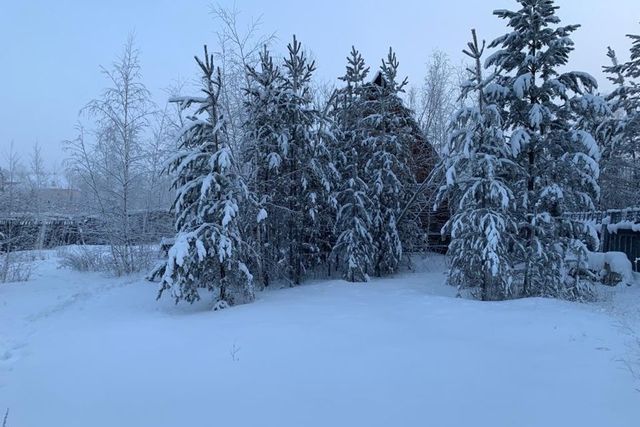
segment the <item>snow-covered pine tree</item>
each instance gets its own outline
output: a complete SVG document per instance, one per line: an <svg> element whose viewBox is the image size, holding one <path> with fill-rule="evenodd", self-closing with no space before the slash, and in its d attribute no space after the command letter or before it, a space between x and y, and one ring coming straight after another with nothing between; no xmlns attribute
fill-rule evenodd
<svg viewBox="0 0 640 427"><path fill-rule="evenodd" d="M331 186L335 179L335 173L327 146L327 139L331 138L324 115L314 108L311 81L315 66L314 61L309 61L294 35L293 42L288 45L288 56L284 59L282 73L274 66L268 53L262 55L260 71L250 70L250 80L256 83L249 93L246 107L250 113L246 124L250 149L256 168L256 197L265 205L261 215L268 214L267 220L269 253L264 260L294 284L300 284L308 268L320 263L323 253L329 253L328 244L324 242L331 233L331 228L320 220L327 217L326 212L333 208L331 198Z"/></svg>
<svg viewBox="0 0 640 427"><path fill-rule="evenodd" d="M640 205L640 193L638 189L640 182L640 35L627 35L632 41L629 61L620 64L614 50L609 47L608 56L613 64L604 68L610 81L615 85L614 91L607 96L610 108L615 115L609 118L602 127L604 140L601 184L603 188L603 208L623 208Z"/></svg>
<svg viewBox="0 0 640 427"><path fill-rule="evenodd" d="M601 154L599 164L600 172L598 181L601 195L599 206L602 207L609 205L620 195L620 183L612 182L613 176L617 173L611 173L613 168L611 164L605 160L605 155L609 156L611 153L611 146L613 133L609 132L617 125L617 121L612 113L609 102L602 96L586 92L581 95L573 97L569 102L574 120L572 127L574 131L583 131L595 138L599 150ZM598 246L596 237L594 246Z"/></svg>
<svg viewBox="0 0 640 427"><path fill-rule="evenodd" d="M326 143L331 134L326 131L325 116L314 108L311 84L312 76L316 68L315 62L308 59L300 43L294 35L293 40L288 46L288 55L283 61L284 75L284 87L286 99L282 113L287 133L286 147L287 153L284 172L286 193L284 205L291 213L286 226L289 240L287 249L289 274L292 282L299 285L309 267L316 266L322 261L322 236L331 234L331 227L320 222L320 213L328 209L331 202L331 183L334 170Z"/></svg>
<svg viewBox="0 0 640 427"><path fill-rule="evenodd" d="M525 237L523 294L576 297L577 287L567 288L567 256L570 251L582 251L578 239L589 233L587 227L580 223L569 220L563 214L570 211L583 211L593 209L599 193L597 181L599 150L594 138L586 131L574 128L578 117L570 105L585 92L590 92L598 86L594 78L584 72L559 72L565 66L574 47L570 35L579 25L560 26L553 0L517 0L521 7L518 11L498 10L493 13L506 21L511 31L493 41L489 46L500 48L486 60L486 67L495 67L498 76L492 86L490 101L499 103L512 150L523 172L517 183L520 187L516 194L521 212L522 233Z"/></svg>
<svg viewBox="0 0 640 427"><path fill-rule="evenodd" d="M468 68L469 78L461 87L461 105L466 105L456 113L451 120L449 141L444 150L442 163L438 166L446 170L447 183L439 190L438 203L447 201L454 213L444 228L452 235L448 253L451 258L450 283L459 287L479 288L478 297L482 300L504 299L512 296L513 268L520 250L514 195L510 180L517 167L512 160L512 155L502 130L501 110L487 100L485 93L492 77L485 80L482 73L481 59L485 45L479 46L475 30L472 30L472 39L464 53L474 61L475 68Z"/></svg>
<svg viewBox="0 0 640 427"><path fill-rule="evenodd" d="M306 240L312 244L308 247L317 248L308 259L309 265L315 267L326 266L330 274L332 265L331 260L331 255L335 242L335 223L337 208L337 202L335 189L341 184L341 177L336 166L336 159L340 156L336 155L337 142L331 112L331 104L335 91L324 104L319 104L315 107L316 117L316 123L313 129L313 137L312 157L309 167L309 206L315 210L307 216Z"/></svg>
<svg viewBox="0 0 640 427"><path fill-rule="evenodd" d="M336 165L343 181L336 191L338 205L335 228L336 240L334 251L339 261L339 267L345 280L352 282L367 281L375 254L375 249L370 231L372 222L370 215L372 203L369 197L369 188L362 178L368 151L365 141L367 133L363 126L364 110L364 96L365 80L369 71L360 53L352 46L345 74L341 79L347 85L338 91L333 112L336 141Z"/></svg>
<svg viewBox="0 0 640 427"><path fill-rule="evenodd" d="M258 203L256 213L258 223L254 238L257 249L260 280L263 287L269 286L273 276L278 274L279 266L283 263L282 250L286 241L286 235L283 231L286 217L291 213L283 209L282 202L285 197L283 180L287 178L282 173L288 154L288 135L282 114L286 100L282 71L275 65L266 45L260 55L259 68L247 67L248 79L251 83L245 90L246 94L245 105L247 119L244 125L245 135L246 157L252 165L252 171L250 191L255 195Z"/></svg>
<svg viewBox="0 0 640 427"><path fill-rule="evenodd" d="M220 69L213 66L213 57L204 47L204 60L195 58L202 73L202 97L182 97L173 99L183 110L192 109L180 137L180 150L170 163L169 171L175 175L173 185L176 189L176 199L173 205L176 216L177 235L165 265L161 269L161 286L158 298L166 291L177 301L193 302L200 299L199 287L215 292L216 302L214 308L219 309L227 306L251 302L254 298L252 276L244 262L243 243L237 224L239 200L247 190L236 171L233 154L223 131L225 123L219 109L219 97L222 84Z"/></svg>
<svg viewBox="0 0 640 427"><path fill-rule="evenodd" d="M375 249L372 271L377 276L395 272L402 258L403 246L401 235L415 237L416 230L402 232L401 227L411 225L407 223L398 224L397 219L417 184L410 168L411 147L414 142L413 129L417 128L413 113L405 107L399 95L407 84L407 80L397 82L398 64L394 51L390 49L387 58L382 61L380 72L374 82L367 85L364 97L365 114L362 123L366 130L365 144L368 148L369 156L366 162L363 179L369 188L369 197L372 203L371 215L372 227L371 233Z"/></svg>

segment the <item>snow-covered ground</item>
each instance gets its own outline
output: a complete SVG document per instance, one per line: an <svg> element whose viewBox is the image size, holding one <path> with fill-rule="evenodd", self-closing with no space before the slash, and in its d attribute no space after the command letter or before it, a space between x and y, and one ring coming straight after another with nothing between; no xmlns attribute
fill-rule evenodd
<svg viewBox="0 0 640 427"><path fill-rule="evenodd" d="M175 306L171 300L155 301L156 286L138 278L113 278L58 269L54 253L38 265L34 278L29 283L0 285L0 412L9 407L8 427L295 426L582 426L640 426L640 385L629 370L640 357L640 347L634 346L640 320L640 285L606 291L604 301L592 305L540 299L490 303L454 298L455 290L445 286L442 259L433 256L421 263L420 271L356 286L340 281L316 282L295 288L262 292L255 303L218 312L208 311L209 302Z"/></svg>

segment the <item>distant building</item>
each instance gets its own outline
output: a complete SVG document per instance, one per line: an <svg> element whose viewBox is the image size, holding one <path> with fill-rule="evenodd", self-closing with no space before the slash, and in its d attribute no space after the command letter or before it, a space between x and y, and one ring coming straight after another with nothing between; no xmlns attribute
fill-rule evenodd
<svg viewBox="0 0 640 427"><path fill-rule="evenodd" d="M428 180L440 159L437 152L417 123L411 111L402 104L395 106L397 114L405 115L412 138L411 148L411 162L410 166L417 182L416 189L417 194L411 206L411 216L420 223L427 236L427 244L431 250L445 252L449 242L449 236L442 235L441 230L450 217L448 203L442 203L435 211L433 207L439 186L438 180ZM367 98L373 100L381 95L380 88L385 88L387 84L382 72L378 71L370 82L364 86Z"/></svg>
<svg viewBox="0 0 640 427"><path fill-rule="evenodd" d="M79 207L82 202L80 190L72 187L65 178L56 174L50 174L43 178L38 179L31 175L23 175L20 180L11 180L8 172L0 167L0 196L4 201L8 196L12 197L11 214L26 214L67 215L77 213ZM7 214L2 203L0 203L0 214Z"/></svg>

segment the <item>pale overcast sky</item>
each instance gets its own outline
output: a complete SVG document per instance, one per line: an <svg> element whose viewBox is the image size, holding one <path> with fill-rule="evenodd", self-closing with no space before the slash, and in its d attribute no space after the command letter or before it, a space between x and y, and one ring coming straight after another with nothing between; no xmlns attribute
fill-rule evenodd
<svg viewBox="0 0 640 427"><path fill-rule="evenodd" d="M12 139L25 160L35 140L39 141L50 164L63 158L60 141L73 137L79 109L99 93L106 83L98 70L100 65L108 65L120 52L128 33L135 31L138 48L141 52L144 80L157 102L162 103L164 96L162 90L177 78L191 78L196 70L192 57L201 52L203 43L215 45L215 23L210 14L211 0L0 0L0 79L2 99L0 106L0 165L4 164L4 157ZM245 19L262 15L264 32L276 32L279 38L274 50L281 51L294 33L315 56L318 64L317 78L330 81L343 73L346 56L352 44L359 48L369 63L376 66L391 45L397 51L402 73L408 76L411 83L419 83L424 73L424 64L434 48L447 52L455 63L462 60L461 50L469 38L469 29L475 27L482 38L489 40L505 32L505 23L491 14L494 9L518 7L514 0L427 0L363 1L331 0L308 2L288 0L235 0ZM573 36L577 46L571 62L573 69L590 72L605 84L599 67L607 62L606 47L612 45L624 59L630 45L623 35L640 32L640 0L557 0L563 24L578 23L583 25ZM234 1L220 1L221 6L230 6Z"/></svg>

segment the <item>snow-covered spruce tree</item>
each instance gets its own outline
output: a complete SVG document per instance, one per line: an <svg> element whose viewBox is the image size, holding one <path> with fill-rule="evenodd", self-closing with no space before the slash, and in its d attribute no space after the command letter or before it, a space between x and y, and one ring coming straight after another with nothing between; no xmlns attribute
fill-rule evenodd
<svg viewBox="0 0 640 427"><path fill-rule="evenodd" d="M334 127L331 112L331 99L334 95L333 92L325 102L315 103L316 123L313 129L313 137L312 158L309 164L309 198L309 205L314 211L306 210L310 213L307 218L306 241L311 243L310 248L316 248L308 260L309 265L317 268L322 266L327 267L327 271L331 274L332 262L331 254L335 243L335 223L337 208L337 203L335 189L341 184L341 177L336 166L336 153L337 141L333 131Z"/></svg>
<svg viewBox="0 0 640 427"><path fill-rule="evenodd" d="M267 52L263 52L260 71L250 69L249 73L252 83L247 100L248 119L246 123L250 156L255 165L255 190L257 199L265 206L260 217L268 216L265 226L270 253L265 253L265 264L286 277L293 284L299 284L303 279L308 268L319 264L328 252L330 229L320 218L326 218L326 211L331 209L331 187L335 173L327 146L327 141L331 136L322 113L314 109L311 82L315 66L314 61L309 61L294 35L293 42L288 45L288 56L284 59L282 72L275 68Z"/></svg>
<svg viewBox="0 0 640 427"><path fill-rule="evenodd" d="M563 214L567 212L591 210L598 198L599 150L594 138L587 131L574 127L580 116L570 106L585 92L590 92L597 87L596 81L586 73L578 72L559 73L559 69L566 65L573 46L570 35L579 25L560 26L553 0L517 0L521 7L518 11L498 10L493 13L506 21L511 31L493 41L490 46L500 48L485 61L488 68L494 67L498 75L491 89L490 101L499 103L512 150L523 173L514 180L519 187L516 193L525 248L522 294L579 298L585 289L575 282L567 280L568 266L566 261L571 251L581 257L584 252L579 240L590 234L588 228L583 224L569 220Z"/></svg>
<svg viewBox="0 0 640 427"><path fill-rule="evenodd" d="M407 80L398 83L397 78L399 64L394 53L390 48L387 58L383 60L379 75L373 83L367 85L366 91L363 95L365 113L361 123L366 129L365 145L369 153L365 166L363 179L369 188L369 197L372 203L371 214L372 228L371 233L375 249L372 271L377 276L396 272L404 251L401 236L414 237L417 229L408 230L410 223L397 224L397 219L415 187L416 183L410 168L411 147L414 141L413 129L417 126L412 112L405 107L399 95L407 84ZM404 225L407 229L401 230Z"/></svg>
<svg viewBox="0 0 640 427"><path fill-rule="evenodd" d="M622 183L615 182L614 177L618 173L613 171L614 167L604 156L610 157L611 151L612 138L615 134L611 132L617 125L617 121L613 115L609 103L605 98L599 95L586 92L571 99L569 104L575 121L572 126L575 131L583 131L595 138L600 154L599 168L600 172L598 181L601 196L598 205L601 209L609 206L616 206L614 200L621 200L622 191L620 187ZM598 246L597 239L595 235L594 246Z"/></svg>
<svg viewBox="0 0 640 427"><path fill-rule="evenodd" d="M333 113L334 119L334 134L336 138L336 166L342 178L342 183L336 190L336 197L338 205L335 228L337 239L333 250L340 262L338 266L345 280L352 282L367 281L375 254L375 249L370 231L372 222L370 215L372 203L369 197L369 188L363 179L365 163L369 152L365 140L367 133L363 126L364 110L364 96L365 80L369 71L360 53L353 47L349 57L345 75L339 78L347 84L337 92Z"/></svg>
<svg viewBox="0 0 640 427"><path fill-rule="evenodd" d="M202 73L202 97L182 97L173 99L183 110L192 109L180 138L180 150L170 164L169 171L175 175L173 184L177 193L173 208L176 214L177 236L166 263L161 269L161 287L158 298L166 291L177 301L193 302L200 299L198 289L203 288L216 293L215 309L254 301L252 277L244 262L243 244L237 223L239 199L246 191L240 178L237 174L232 151L223 131L224 120L218 109L220 92L222 84L220 69L213 66L213 57L204 47L204 60L195 58Z"/></svg>
<svg viewBox="0 0 640 427"><path fill-rule="evenodd" d="M245 106L247 119L244 124L246 156L252 166L252 172L250 190L257 198L257 208L255 215L259 219L254 238L257 251L260 281L263 287L269 286L273 275L278 273L278 268L283 263L281 249L287 236L282 231L284 226L283 217L289 213L280 209L279 202L284 199L281 171L284 159L286 159L288 137L281 112L286 101L282 72L274 63L266 45L260 55L259 68L247 67L248 78L251 83L246 90Z"/></svg>
<svg viewBox="0 0 640 427"><path fill-rule="evenodd" d="M472 39L464 53L473 59L475 68L468 68L469 78L461 87L462 105L468 105L455 113L451 121L449 143L444 149L444 157L440 166L446 170L447 183L439 190L438 201L442 204L446 199L454 213L445 226L451 236L449 251L451 262L449 281L460 288L467 287L479 289L478 297L483 300L505 299L512 296L513 268L519 249L517 219L515 215L515 199L510 180L517 167L511 159L512 155L502 130L501 110L487 100L485 93L492 77L485 80L482 74L481 57L485 46L479 46L475 30L472 30Z"/></svg>
<svg viewBox="0 0 640 427"><path fill-rule="evenodd" d="M612 64L604 68L615 88L613 92L607 96L610 108L614 114L602 127L604 140L601 184L603 188L603 208L622 208L640 205L640 193L637 188L640 184L640 35L627 35L632 41L629 62L619 63L614 50L609 48L608 55L611 60Z"/></svg>
<svg viewBox="0 0 640 427"><path fill-rule="evenodd" d="M289 260L288 265L290 279L295 284L300 284L309 267L316 266L323 260L322 253L323 246L322 241L324 236L330 235L331 229L320 221L321 216L331 203L331 178L334 169L331 163L326 142L331 136L326 130L325 116L314 108L311 81L315 66L315 62L308 59L295 35L292 42L288 46L288 55L283 61L284 75L284 87L286 100L283 106L282 117L285 123L288 139L285 143L286 154L283 181L286 197L283 204L291 213L285 226L288 231L288 247L286 251Z"/></svg>

